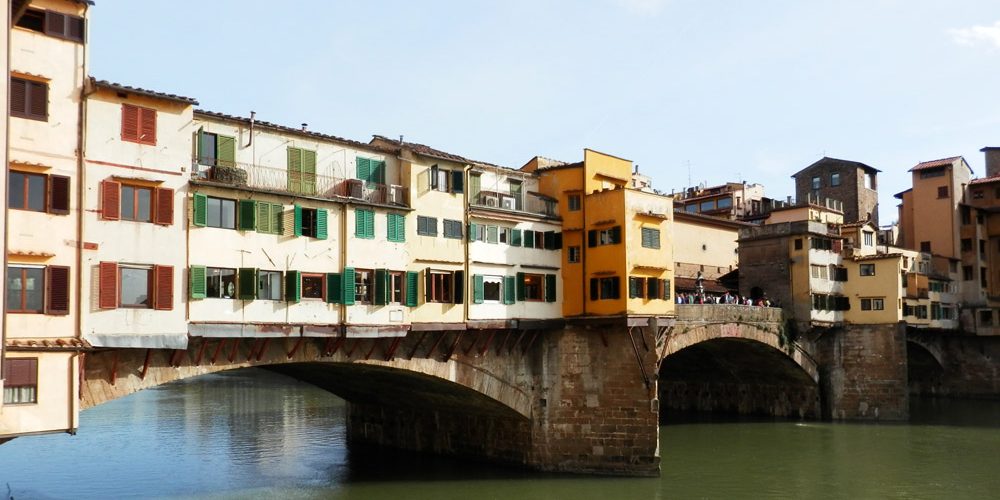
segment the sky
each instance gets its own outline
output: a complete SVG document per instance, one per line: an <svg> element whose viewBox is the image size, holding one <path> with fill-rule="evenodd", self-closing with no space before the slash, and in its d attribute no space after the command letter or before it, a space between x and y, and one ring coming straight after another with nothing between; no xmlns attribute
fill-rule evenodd
<svg viewBox="0 0 1000 500"><path fill-rule="evenodd" d="M860 161L879 169L880 221L897 220L895 193L910 187L909 168L922 161L962 155L978 176L984 176L983 146L1000 146L1000 3L995 0L763 0L752 2L711 0L303 1L98 0L89 15L90 71L97 78L198 99L201 109L244 116L256 110L257 119L363 141L376 134L417 142L473 159L518 168L536 155L572 162L581 160L585 147L632 160L664 193L694 185L744 181L763 184L768 197L795 195L791 175L824 156Z"/></svg>

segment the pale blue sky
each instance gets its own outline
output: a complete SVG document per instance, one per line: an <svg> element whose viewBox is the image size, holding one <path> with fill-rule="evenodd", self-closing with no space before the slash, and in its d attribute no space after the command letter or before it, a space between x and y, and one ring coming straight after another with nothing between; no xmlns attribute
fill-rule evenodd
<svg viewBox="0 0 1000 500"><path fill-rule="evenodd" d="M246 116L254 109L259 119L292 126L307 122L311 130L367 141L372 134L399 135L455 154L517 168L535 155L577 162L586 146L635 161L663 192L693 184L744 180L764 184L768 197L794 195L790 175L825 155L864 162L879 169L882 222L896 220L894 193L909 187L909 168L921 161L961 154L983 176L982 146L1000 146L1000 4L995 0L764 0L755 2L698 0L496 1L274 1L99 0L90 15L90 71L98 78L198 98L203 109Z"/></svg>

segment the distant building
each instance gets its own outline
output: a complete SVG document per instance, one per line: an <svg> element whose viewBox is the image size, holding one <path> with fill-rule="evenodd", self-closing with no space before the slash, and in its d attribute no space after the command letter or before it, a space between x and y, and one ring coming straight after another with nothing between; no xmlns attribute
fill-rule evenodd
<svg viewBox="0 0 1000 500"><path fill-rule="evenodd" d="M764 207L764 190L763 185L731 182L722 185L707 187L692 187L674 195L674 208L676 212L682 212L706 215L732 220L743 220L763 213Z"/></svg>
<svg viewBox="0 0 1000 500"><path fill-rule="evenodd" d="M861 162L825 157L792 175L796 185L796 198L802 200L811 197L815 199L829 198L842 202L845 221L850 222L869 220L878 227L878 210L877 177L879 170Z"/></svg>

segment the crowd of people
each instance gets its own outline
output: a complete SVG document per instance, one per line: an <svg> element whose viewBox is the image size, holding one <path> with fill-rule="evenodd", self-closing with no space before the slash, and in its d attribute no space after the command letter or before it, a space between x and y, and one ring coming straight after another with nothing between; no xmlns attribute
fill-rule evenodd
<svg viewBox="0 0 1000 500"><path fill-rule="evenodd" d="M744 296L733 294L727 291L724 295L720 295L701 293L677 293L676 298L676 304L716 304L739 305L767 307L781 307L776 302L771 300L765 296L755 299Z"/></svg>

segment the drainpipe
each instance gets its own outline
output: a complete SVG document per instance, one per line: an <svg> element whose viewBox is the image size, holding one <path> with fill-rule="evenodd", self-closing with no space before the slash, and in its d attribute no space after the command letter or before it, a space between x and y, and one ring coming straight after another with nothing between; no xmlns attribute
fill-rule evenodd
<svg viewBox="0 0 1000 500"><path fill-rule="evenodd" d="M463 283L465 295L463 302L463 318L467 325L469 318L474 286L469 288L468 283L473 282L470 267L470 243L469 236L467 233L462 240L464 251L463 267L465 283ZM465 217L463 221L463 234L468 232L471 219L471 213L469 205L469 185L466 167L471 169L471 165L466 165L463 169L463 200Z"/></svg>
<svg viewBox="0 0 1000 500"><path fill-rule="evenodd" d="M4 199L8 199L7 186L9 178L9 166L10 112L5 114L5 126L3 159L4 167L4 181L0 183L0 190ZM4 275L4 281L2 285L6 290L6 281L5 276L8 265L7 249L9 245L9 210L6 203L2 207L4 224L3 247L3 267L0 271L0 275ZM3 386L3 372L7 322L6 301L2 307L3 316L0 320L0 390ZM5 13L8 26L6 32L6 49L4 56L8 65L10 60L11 48L11 25L12 21L11 3L7 2ZM4 403L0 398L0 409ZM8 83L7 91L11 90Z"/></svg>
<svg viewBox="0 0 1000 500"><path fill-rule="evenodd" d="M78 109L78 129L77 139L78 143L77 170L77 242L75 250L76 264L76 285L75 289L76 307L75 329L77 338L82 339L83 316L82 312L83 268L84 220L83 221L85 192L86 120L87 116L86 109L87 86L89 82L87 58L88 54L87 42L82 47L82 58L83 78ZM73 370L73 360L74 356L70 356L69 365L69 377L70 383L68 393L69 406L68 415L69 431L72 432L73 424L76 416L79 399L77 392L72 390L73 386L72 381L76 378L78 384L82 384L78 370ZM83 17L87 19L88 6L84 3Z"/></svg>

